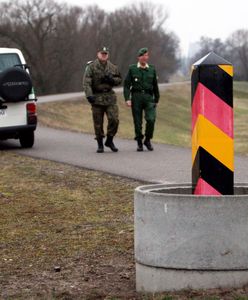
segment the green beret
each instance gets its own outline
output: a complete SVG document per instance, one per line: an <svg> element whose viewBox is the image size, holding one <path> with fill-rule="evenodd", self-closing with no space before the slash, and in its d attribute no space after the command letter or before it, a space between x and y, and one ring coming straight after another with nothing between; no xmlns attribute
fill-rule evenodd
<svg viewBox="0 0 248 300"><path fill-rule="evenodd" d="M146 48L143 48L139 49L138 54L138 56L142 56L146 53L148 52L148 48L144 47Z"/></svg>

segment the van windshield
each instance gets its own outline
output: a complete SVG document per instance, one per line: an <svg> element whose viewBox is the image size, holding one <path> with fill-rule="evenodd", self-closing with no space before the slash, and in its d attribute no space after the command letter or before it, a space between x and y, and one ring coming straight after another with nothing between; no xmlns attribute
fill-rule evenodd
<svg viewBox="0 0 248 300"><path fill-rule="evenodd" d="M5 54L0 54L0 72L1 72L10 67L13 67L15 65L21 64L21 62L19 56L15 53L3 53Z"/></svg>

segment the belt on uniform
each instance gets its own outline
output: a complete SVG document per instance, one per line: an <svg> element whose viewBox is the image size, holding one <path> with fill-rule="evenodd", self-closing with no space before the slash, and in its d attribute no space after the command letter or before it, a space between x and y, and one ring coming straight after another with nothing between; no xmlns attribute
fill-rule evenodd
<svg viewBox="0 0 248 300"><path fill-rule="evenodd" d="M112 91L112 88L108 89L108 88L104 89L96 89L98 90L94 89L93 92L93 93L97 94L98 93L107 93Z"/></svg>
<svg viewBox="0 0 248 300"><path fill-rule="evenodd" d="M153 91L152 90L142 89L132 89L132 93L137 93L146 94L153 95Z"/></svg>

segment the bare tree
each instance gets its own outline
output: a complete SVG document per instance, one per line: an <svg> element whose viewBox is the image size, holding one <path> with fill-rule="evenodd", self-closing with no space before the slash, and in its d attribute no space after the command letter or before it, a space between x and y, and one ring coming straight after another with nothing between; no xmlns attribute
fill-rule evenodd
<svg viewBox="0 0 248 300"><path fill-rule="evenodd" d="M23 2L15 1L1 4L1 10L3 13L0 25L0 36L4 38L8 41L8 45L16 46L22 49L29 62L33 67L33 74L35 81L39 82L39 88L41 92L49 90L50 82L46 72L49 68L49 55L46 54L48 50L47 45L56 26L56 22L57 16L60 12L60 8L54 1L42 0L40 1L36 0L30 1Z"/></svg>
<svg viewBox="0 0 248 300"><path fill-rule="evenodd" d="M111 60L118 64L122 73L126 72L129 64L135 62L138 49L145 46L151 48L151 61L156 64L161 81L167 80L170 75L176 70L178 63L177 53L178 49L178 40L173 33L165 31L166 12L161 7L143 3L121 9L109 14L96 6L81 8L57 3L52 0L13 0L15 1L0 4L2 15L0 22L0 41L2 45L21 48L32 68L32 73L35 83L36 89L39 94L81 90L81 84L85 63L95 58L97 48L103 45L109 46L111 50Z"/></svg>
<svg viewBox="0 0 248 300"><path fill-rule="evenodd" d="M219 39L212 39L208 37L202 37L198 43L200 47L198 52L194 56L190 58L189 63L190 65L211 51L213 51L220 56L231 62L234 66L235 73L234 74L234 78L237 80L248 80L248 30L238 30L233 33L223 42Z"/></svg>
<svg viewBox="0 0 248 300"><path fill-rule="evenodd" d="M218 55L222 57L227 59L227 55L229 58L229 54L228 56L227 51L226 44L223 42L218 38L214 39L207 37L201 37L199 43L198 41L199 49L196 54L193 55L190 59L190 64L194 63L195 62L206 55L210 52L212 51Z"/></svg>
<svg viewBox="0 0 248 300"><path fill-rule="evenodd" d="M230 59L234 66L236 79L246 80L247 82L248 78L248 30L236 30L227 40L227 48L229 53Z"/></svg>
<svg viewBox="0 0 248 300"><path fill-rule="evenodd" d="M103 33L105 40L110 45L112 58L118 65L122 73L125 74L128 68L128 65L136 61L137 53L138 49L142 47L148 47L151 52L151 60L157 67L160 77L160 81L167 81L169 76L178 68L178 59L177 55L178 49L178 40L174 34L166 31L165 28L165 23L168 17L167 13L163 10L161 6L156 6L150 3L141 3L130 7L125 7L114 12L108 16L106 28Z"/></svg>

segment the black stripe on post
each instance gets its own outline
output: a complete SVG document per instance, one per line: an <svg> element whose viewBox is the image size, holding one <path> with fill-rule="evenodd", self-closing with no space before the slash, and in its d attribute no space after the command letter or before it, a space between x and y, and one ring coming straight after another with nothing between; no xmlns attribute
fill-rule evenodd
<svg viewBox="0 0 248 300"><path fill-rule="evenodd" d="M221 65L228 65L232 66L232 64L215 53L211 52L193 64L193 69L191 78L191 97L193 102L195 92L197 88L198 82L200 82L209 89L230 106L233 107L233 102L232 98L233 90L233 77L231 76L219 67ZM218 83L218 85L215 84Z"/></svg>
<svg viewBox="0 0 248 300"><path fill-rule="evenodd" d="M200 177L204 180L215 189L223 195L232 195L234 191L233 190L234 173L214 157L210 154L203 148L199 147L193 164L192 171L192 179L193 193L199 179Z"/></svg>
<svg viewBox="0 0 248 300"><path fill-rule="evenodd" d="M206 66L202 67L199 67L199 81L227 104L232 107L233 107L233 78L227 73L219 67L217 66Z"/></svg>

